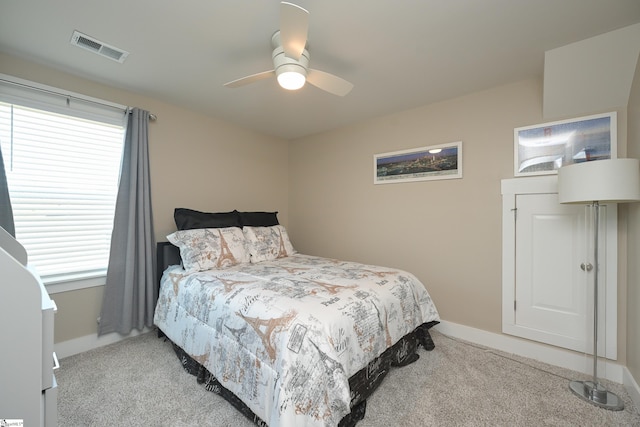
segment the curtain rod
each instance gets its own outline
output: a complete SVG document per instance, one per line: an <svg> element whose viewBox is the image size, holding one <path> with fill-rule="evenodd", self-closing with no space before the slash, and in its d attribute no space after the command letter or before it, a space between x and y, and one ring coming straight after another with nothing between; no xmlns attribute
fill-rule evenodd
<svg viewBox="0 0 640 427"><path fill-rule="evenodd" d="M154 114L149 112L148 117L150 121L155 121L157 120L157 116ZM131 113L132 109L132 107L128 107L127 110L128 113Z"/></svg>
<svg viewBox="0 0 640 427"><path fill-rule="evenodd" d="M100 100L95 98L82 95L79 94L75 95L59 92L53 88L49 89L44 87L39 87L29 83L10 80L0 76L0 82L33 90L38 91L56 96L59 96L67 99L67 102L72 99L82 102L90 103L127 112L130 110L130 107L107 101ZM157 120L157 116L155 114L149 113L149 119L153 121Z"/></svg>

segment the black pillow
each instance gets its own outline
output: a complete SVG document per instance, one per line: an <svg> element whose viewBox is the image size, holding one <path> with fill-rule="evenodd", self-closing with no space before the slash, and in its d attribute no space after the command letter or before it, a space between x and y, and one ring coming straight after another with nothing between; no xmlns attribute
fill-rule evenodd
<svg viewBox="0 0 640 427"><path fill-rule="evenodd" d="M230 212L208 213L198 211L185 208L176 208L174 211L174 219L178 230L184 230L204 228L214 228L237 227L241 227L240 217L238 211L235 210Z"/></svg>
<svg viewBox="0 0 640 427"><path fill-rule="evenodd" d="M238 212L240 218L240 222L242 226L266 227L270 226L279 225L279 222L277 218L277 211L275 212Z"/></svg>

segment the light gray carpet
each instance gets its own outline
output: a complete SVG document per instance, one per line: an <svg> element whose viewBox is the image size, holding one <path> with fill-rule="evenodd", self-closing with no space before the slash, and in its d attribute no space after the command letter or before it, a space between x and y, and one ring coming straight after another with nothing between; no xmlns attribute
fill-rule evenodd
<svg viewBox="0 0 640 427"><path fill-rule="evenodd" d="M625 410L616 412L598 408L574 396L567 386L570 379L589 379L588 376L457 340L433 332L436 349L431 352L420 350L420 360L406 367L393 369L368 402L366 417L357 427L400 426L640 426L640 414L621 385L607 383L608 388L625 400ZM63 359L56 375L59 386L59 425L63 427L84 426L229 426L248 427L253 425L224 400L196 383L195 377L184 372L169 343L157 338L155 333L149 333L88 352Z"/></svg>

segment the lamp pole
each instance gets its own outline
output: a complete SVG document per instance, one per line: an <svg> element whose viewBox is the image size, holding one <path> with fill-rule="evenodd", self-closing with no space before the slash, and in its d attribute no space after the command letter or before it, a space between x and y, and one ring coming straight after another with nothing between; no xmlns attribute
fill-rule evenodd
<svg viewBox="0 0 640 427"><path fill-rule="evenodd" d="M588 206L592 208L593 225L594 229L593 234L593 257L594 263L593 267L594 277L593 281L594 285L593 316L593 377L592 381L571 381L569 386L572 392L588 402L606 409L618 411L624 409L624 403L617 395L609 391L599 383L597 370L598 358L598 318L599 282L598 278L599 274L599 243L600 211L601 207L599 201L594 201ZM590 271L588 263L585 270Z"/></svg>

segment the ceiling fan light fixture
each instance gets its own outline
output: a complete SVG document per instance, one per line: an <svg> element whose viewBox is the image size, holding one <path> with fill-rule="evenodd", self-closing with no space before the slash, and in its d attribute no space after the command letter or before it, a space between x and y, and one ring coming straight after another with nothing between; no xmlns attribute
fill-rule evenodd
<svg viewBox="0 0 640 427"><path fill-rule="evenodd" d="M303 87L306 81L306 77L303 73L301 67L287 65L280 68L277 73L277 79L280 86L285 89L290 90L297 90Z"/></svg>

